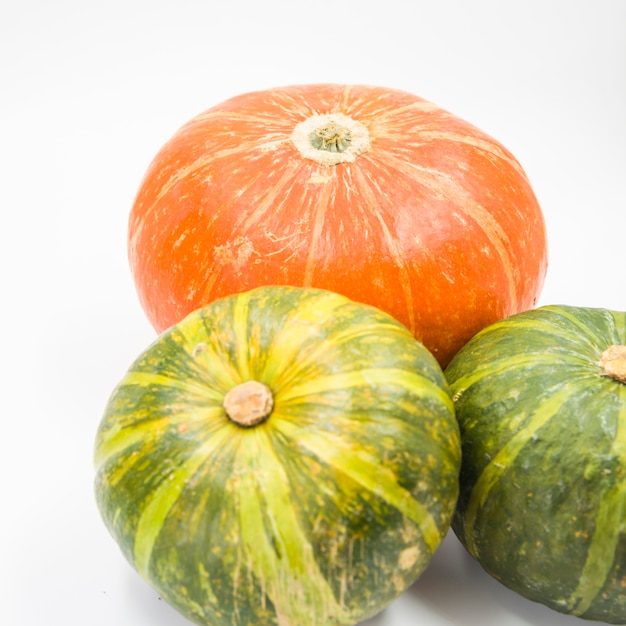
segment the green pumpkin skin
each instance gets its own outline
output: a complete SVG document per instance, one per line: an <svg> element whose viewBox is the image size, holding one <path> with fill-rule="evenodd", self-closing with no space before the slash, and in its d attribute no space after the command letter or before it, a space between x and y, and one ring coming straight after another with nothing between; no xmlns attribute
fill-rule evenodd
<svg viewBox="0 0 626 626"><path fill-rule="evenodd" d="M163 334L136 361L111 396L97 433L95 452L97 503L104 521L130 563L170 603L192 622L214 626L312 626L354 624L379 612L419 577L449 528L458 493L460 441L452 400L443 372L432 355L403 326L381 311L323 290L287 287L263 287L219 300L195 312ZM229 418L222 404L228 391L251 379L263 383L272 391L274 406L267 420L245 428Z"/></svg>
<svg viewBox="0 0 626 626"><path fill-rule="evenodd" d="M480 332L458 352L445 371L453 395L463 443L459 499L452 525L456 535L487 572L518 593L563 613L617 624L626 623L626 383L607 373L603 353L613 345L625 360L611 362L626 374L626 313L600 309L565 306L546 306L504 319Z"/></svg>

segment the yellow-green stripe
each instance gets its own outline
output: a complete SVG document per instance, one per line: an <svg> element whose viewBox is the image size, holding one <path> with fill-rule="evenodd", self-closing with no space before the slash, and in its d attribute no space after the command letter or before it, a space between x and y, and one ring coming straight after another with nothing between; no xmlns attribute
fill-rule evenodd
<svg viewBox="0 0 626 626"><path fill-rule="evenodd" d="M266 429L258 428L248 432L249 436L242 438L239 464L247 470L241 474L237 492L241 537L255 576L274 604L279 620L281 615L298 619L298 623L325 623L329 616L340 616L346 612L338 603L328 582L319 568L309 537L298 520L293 506L289 477L274 451ZM312 619L311 608L315 608L317 619Z"/></svg>
<svg viewBox="0 0 626 626"><path fill-rule="evenodd" d="M569 598L568 604L575 615L584 615L606 582L613 563L619 538L622 531L622 522L626 517L626 483L623 478L603 493L595 520L595 528L591 545L576 589ZM626 385L619 385L618 396L620 404L617 421L617 430L610 452L611 456L619 459L619 467L626 468Z"/></svg>
<svg viewBox="0 0 626 626"><path fill-rule="evenodd" d="M373 493L416 523L420 529L424 541L433 553L441 540L441 532L428 509L418 502L411 493L398 484L398 477L386 467L380 459L360 448L356 448L345 438L327 432L320 434L309 430L306 437L298 437L298 428L286 420L280 420L279 429L329 466L342 472L364 488Z"/></svg>
<svg viewBox="0 0 626 626"><path fill-rule="evenodd" d="M357 387L382 385L391 387L395 386L403 388L412 396L421 398L430 397L446 406L450 411L454 410L452 400L446 391L431 381L418 374L401 369L390 368L366 368L353 371L323 376L299 384L295 384L278 392L275 399L277 404L291 402L300 398L329 392Z"/></svg>
<svg viewBox="0 0 626 626"><path fill-rule="evenodd" d="M561 354L557 356L551 353L540 354L534 353L520 353L522 354L507 355L501 358L495 358L488 362L482 362L466 374L454 379L452 386L455 392L454 396L456 400L476 383L498 374L503 373L507 374L516 369L532 368L536 372L542 364L552 367L557 359L562 364L568 364L578 366L582 364L580 356Z"/></svg>
<svg viewBox="0 0 626 626"><path fill-rule="evenodd" d="M490 495L492 488L498 484L502 477L513 463L518 455L539 429L546 425L550 419L562 409L563 402L573 394L582 393L584 385L590 387L598 383L587 380L582 384L574 385L566 383L561 385L561 388L540 401L533 411L529 423L521 430L516 433L485 467L474 485L464 516L465 540L468 549L473 555L478 555L478 549L475 539L474 524L479 513Z"/></svg>
<svg viewBox="0 0 626 626"><path fill-rule="evenodd" d="M187 482L204 463L232 437L232 429L236 427L229 424L218 430L200 446L196 449L194 453L162 480L158 487L152 492L149 502L141 514L136 528L133 554L135 567L142 576L149 580L149 567L153 548L167 516L178 500Z"/></svg>

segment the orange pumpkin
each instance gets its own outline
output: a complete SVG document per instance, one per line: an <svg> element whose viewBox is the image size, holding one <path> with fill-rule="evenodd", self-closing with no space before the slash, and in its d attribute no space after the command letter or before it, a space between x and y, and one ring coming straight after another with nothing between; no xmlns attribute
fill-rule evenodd
<svg viewBox="0 0 626 626"><path fill-rule="evenodd" d="M525 172L510 152L487 134L424 99L403 91L371 86L323 84L285 87L239 95L210 109L185 124L159 151L145 175L131 212L129 226L129 259L140 300L152 325L160 332L214 299L265 285L310 286L327 289L384 310L404 323L444 366L462 345L484 327L511 314L533 307L542 287L548 260L544 219Z"/></svg>

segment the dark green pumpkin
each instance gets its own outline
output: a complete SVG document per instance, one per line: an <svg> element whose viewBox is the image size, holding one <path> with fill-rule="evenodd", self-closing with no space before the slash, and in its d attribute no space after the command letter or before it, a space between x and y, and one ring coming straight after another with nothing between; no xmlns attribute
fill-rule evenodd
<svg viewBox="0 0 626 626"><path fill-rule="evenodd" d="M136 360L111 397L97 434L95 457L97 502L106 525L134 568L189 620L213 626L264 625L295 626L353 624L380 611L418 578L448 530L458 493L460 444L452 400L443 373L432 355L403 326L380 311L327 291L286 287L265 287L217 301L192 314L164 334Z"/></svg>
<svg viewBox="0 0 626 626"><path fill-rule="evenodd" d="M445 372L452 390L461 431L463 457L459 500L452 527L468 550L490 574L518 593L561 612L612 623L626 623L626 313L597 309L566 306L546 306L508 318L484 329L454 357Z"/></svg>

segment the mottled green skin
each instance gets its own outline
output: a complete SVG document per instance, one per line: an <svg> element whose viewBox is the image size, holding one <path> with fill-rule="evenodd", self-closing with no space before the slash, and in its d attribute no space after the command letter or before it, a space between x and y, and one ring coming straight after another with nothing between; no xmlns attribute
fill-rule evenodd
<svg viewBox="0 0 626 626"><path fill-rule="evenodd" d="M459 501L453 522L454 532L488 572L518 593L562 612L612 623L626 623L626 385L602 374L601 355L610 345L626 345L626 312L564 306L548 306L510 317L483 330L456 355L445 372L454 395L456 411L461 430L463 458Z"/></svg>
<svg viewBox="0 0 626 626"><path fill-rule="evenodd" d="M137 360L111 396L98 432L95 450L97 503L106 524L127 558L160 594L190 620L213 626L306 626L354 624L380 611L418 578L448 529L458 494L460 443L450 392L438 363L401 324L379 311L323 290L269 287L222 299L193 314L164 334ZM230 421L220 403L228 390L247 379L266 383L274 394L274 410L266 422L246 429Z"/></svg>

